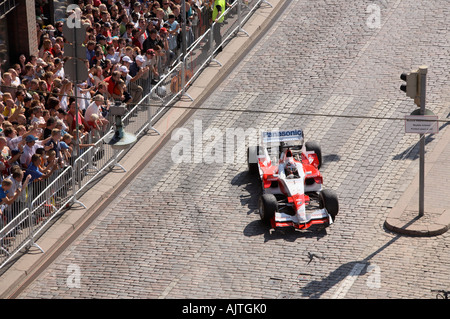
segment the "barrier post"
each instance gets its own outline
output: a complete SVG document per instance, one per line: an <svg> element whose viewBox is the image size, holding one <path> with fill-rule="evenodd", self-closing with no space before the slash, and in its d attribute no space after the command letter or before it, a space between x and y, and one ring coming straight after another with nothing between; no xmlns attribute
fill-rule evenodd
<svg viewBox="0 0 450 319"><path fill-rule="evenodd" d="M72 204L76 204L75 203L79 204L86 209L88 208L82 203L82 202L77 199L77 189L76 184L78 181L78 189L81 189L81 168L80 161L82 161L82 157L80 156L74 161L74 165L71 167L72 171L72 192L73 190L72 199Z"/></svg>
<svg viewBox="0 0 450 319"><path fill-rule="evenodd" d="M29 249L33 246L37 248L43 253L44 253L44 251L39 245L35 243L34 238L34 229L35 227L33 219L33 210L34 212L33 205L33 201L29 200L28 218L29 234L29 240L27 248ZM31 184L30 186L32 186L31 189L32 189L31 193L33 194L34 190L35 189L33 189L36 184L35 185Z"/></svg>
<svg viewBox="0 0 450 319"><path fill-rule="evenodd" d="M186 68L185 70L186 64L186 55L184 55L183 60L181 66L181 85L182 89L181 92L182 96L187 96L191 101L195 101L194 100L190 95L185 92L186 80Z"/></svg>
<svg viewBox="0 0 450 319"><path fill-rule="evenodd" d="M239 26L238 33L241 32L245 33L248 37L249 36L248 32L245 31L242 27L242 0L238 0L237 6L238 18L238 24Z"/></svg>

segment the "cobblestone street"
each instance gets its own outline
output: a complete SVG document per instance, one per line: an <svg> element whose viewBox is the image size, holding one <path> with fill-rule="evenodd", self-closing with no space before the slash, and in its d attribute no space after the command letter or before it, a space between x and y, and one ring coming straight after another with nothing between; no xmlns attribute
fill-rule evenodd
<svg viewBox="0 0 450 319"><path fill-rule="evenodd" d="M428 65L427 108L443 119L450 113L449 51L450 45L450 7L447 1L388 0L380 1L297 0L292 2L271 29L205 102L182 127L190 132L200 125L203 132L213 129L224 134L227 129L303 128L306 141L315 140L321 145L324 163L321 169L325 187L336 191L339 197L340 211L335 223L326 229L314 228L305 232L279 231L272 233L260 222L257 210L259 193L258 181L248 174L246 159L236 155L234 163L208 163L208 147L215 144L205 138L196 141L192 133L192 159L201 158L200 162L174 163L171 154L178 141L169 141L89 228L34 282L21 294L21 298L368 298L434 298L433 289L450 290L450 277L447 273L450 261L449 234L426 238L408 237L389 232L383 226L386 216L418 173L418 135L405 133L404 121L387 118L402 118L416 109L413 101L400 91L400 74L422 65ZM380 7L380 28L369 27L366 8L373 3ZM72 265L79 267L81 279L78 289L67 285L68 268ZM447 126L441 123L441 133L427 137L426 152L430 154ZM448 188L448 180L426 185L439 193L441 188ZM294 115L294 113L325 114L329 116ZM219 139L221 143L225 160L226 143ZM441 205L449 202L443 197ZM195 145L202 145L203 153ZM448 162L443 169L449 171Z"/></svg>

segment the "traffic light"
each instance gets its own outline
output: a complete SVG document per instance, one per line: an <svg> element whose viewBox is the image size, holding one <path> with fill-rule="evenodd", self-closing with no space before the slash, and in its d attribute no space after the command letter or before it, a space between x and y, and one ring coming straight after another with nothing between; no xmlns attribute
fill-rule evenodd
<svg viewBox="0 0 450 319"><path fill-rule="evenodd" d="M404 91L408 97L415 99L420 96L419 87L419 81L418 70L415 70L408 73L402 73L400 77L400 79L406 82L407 83L400 86L400 90Z"/></svg>

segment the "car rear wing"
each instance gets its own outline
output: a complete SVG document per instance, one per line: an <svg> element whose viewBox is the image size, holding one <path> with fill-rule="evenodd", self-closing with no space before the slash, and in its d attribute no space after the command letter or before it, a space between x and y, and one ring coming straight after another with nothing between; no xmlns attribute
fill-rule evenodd
<svg viewBox="0 0 450 319"><path fill-rule="evenodd" d="M303 132L301 129L293 129L291 130L285 130L281 131L277 130L271 131L266 131L262 132L262 138L263 142L267 144L270 143L291 142L289 141L300 141L302 145L304 139Z"/></svg>

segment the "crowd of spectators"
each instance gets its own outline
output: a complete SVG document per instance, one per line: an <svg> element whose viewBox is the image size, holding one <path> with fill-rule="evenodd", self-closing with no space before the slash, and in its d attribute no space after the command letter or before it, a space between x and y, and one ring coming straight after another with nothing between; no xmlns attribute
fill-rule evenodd
<svg viewBox="0 0 450 319"><path fill-rule="evenodd" d="M0 107L0 205L12 205L26 184L46 179L55 171L73 163L74 157L74 140L83 146L89 146L85 139L89 132L103 133L111 124L107 121L109 106L118 100L130 106L138 102L143 94L142 79L155 83L177 57L180 50L181 0L79 0L78 5L81 10L82 23L89 23L83 45L86 49L85 62L89 72L88 78L75 86L65 74L64 65L70 57L64 54L65 39L63 29L64 21L57 21L53 24L43 25L40 19L36 25L36 34L38 41L38 52L30 56L20 55L18 62L1 71ZM211 0L186 0L186 32L188 45L209 28L211 16ZM9 219L3 214L3 224Z"/></svg>

